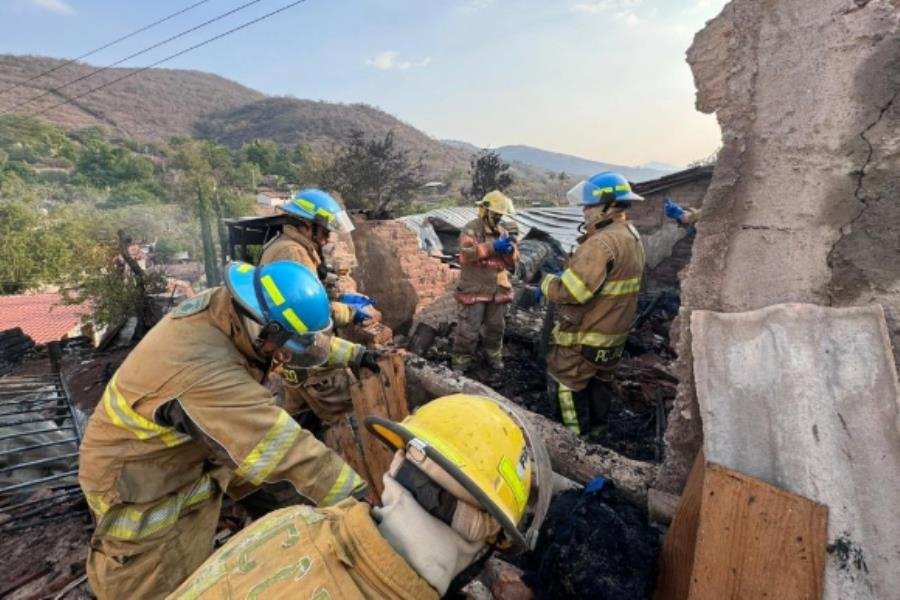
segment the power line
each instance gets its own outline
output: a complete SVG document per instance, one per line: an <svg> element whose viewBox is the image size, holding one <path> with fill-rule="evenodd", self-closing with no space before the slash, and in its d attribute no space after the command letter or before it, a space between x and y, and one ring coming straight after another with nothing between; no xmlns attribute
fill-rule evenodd
<svg viewBox="0 0 900 600"><path fill-rule="evenodd" d="M76 83L108 70L125 62L178 39L260 2L262 0L251 0L244 4L193 27L132 54L109 65L99 68L55 88L48 89L43 92L0 112L0 114L6 114L31 103L50 94L56 93Z"/></svg>
<svg viewBox="0 0 900 600"><path fill-rule="evenodd" d="M295 0L295 1L240 25L157 61L94 88L35 113L31 116L40 116L54 109L75 101L88 95L157 66L234 33L262 21L302 3L307 0Z"/></svg>
<svg viewBox="0 0 900 600"><path fill-rule="evenodd" d="M119 43L174 18L210 1L211 0L201 0L189 6L130 33L79 56L17 83L1 91L0 95L4 94L20 87L90 56Z"/></svg>

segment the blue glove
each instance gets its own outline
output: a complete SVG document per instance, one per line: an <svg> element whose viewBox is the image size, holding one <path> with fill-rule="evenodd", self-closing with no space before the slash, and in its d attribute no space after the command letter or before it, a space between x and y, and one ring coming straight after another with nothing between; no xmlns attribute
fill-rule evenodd
<svg viewBox="0 0 900 600"><path fill-rule="evenodd" d="M584 492L589 494L593 494L601 491L605 487L607 480L601 476L597 476L586 484L584 488Z"/></svg>
<svg viewBox="0 0 900 600"><path fill-rule="evenodd" d="M344 293L338 299L338 301L352 307L354 311L353 318L353 323L360 323L372 317L362 309L375 305L375 301L366 295L355 293Z"/></svg>
<svg viewBox="0 0 900 600"><path fill-rule="evenodd" d="M512 239L508 235L504 235L499 238L493 242L493 249L495 253L508 255L512 254L514 250L513 243Z"/></svg>
<svg viewBox="0 0 900 600"><path fill-rule="evenodd" d="M533 299L535 304L539 303L542 299L544 295L540 287L538 286L537 286L533 288Z"/></svg>
<svg viewBox="0 0 900 600"><path fill-rule="evenodd" d="M664 208L665 216L674 220L679 221L684 216L685 212L678 204L672 201L669 197L665 197Z"/></svg>

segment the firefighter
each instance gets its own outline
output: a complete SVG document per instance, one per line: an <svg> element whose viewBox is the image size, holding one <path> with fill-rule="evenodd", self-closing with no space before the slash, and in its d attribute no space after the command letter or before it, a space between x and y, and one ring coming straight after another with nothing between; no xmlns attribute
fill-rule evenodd
<svg viewBox="0 0 900 600"><path fill-rule="evenodd" d="M354 228L348 214L332 196L319 189L307 189L299 191L291 201L278 208L292 218L293 223L285 225L280 234L264 247L259 264L264 265L280 260L291 260L308 267L319 275L320 280L325 281L327 273L323 258L322 249L328 242L331 233L351 233ZM307 370L297 365L286 365L281 372L285 408L293 414L308 406L325 424L333 422L352 408L350 388L355 379L350 369L340 368ZM343 327L353 323L361 323L381 317L371 300L360 294L345 294L330 303L335 327ZM344 341L344 345L337 351L346 353L361 352L362 346Z"/></svg>
<svg viewBox="0 0 900 600"><path fill-rule="evenodd" d="M298 505L271 513L236 535L220 549L169 598L176 599L256 597L262 593L267 598L358 598L435 599L446 593L452 578L495 546L511 551L523 551L535 541L551 492L543 477L549 475L549 462L519 418L488 398L460 394L434 399L399 424L373 415L365 419L366 427L396 452L384 479L383 507L372 508L351 498L327 510Z"/></svg>
<svg viewBox="0 0 900 600"><path fill-rule="evenodd" d="M452 352L452 365L455 370L463 371L471 366L480 335L489 366L498 371L503 369L502 344L505 326L505 318L509 303L514 299L507 269L514 267L518 257L518 244L512 235L501 224L502 217L515 214L512 200L499 191L495 190L485 195L478 205L478 217L465 225L460 234L459 243L459 261L462 268L455 295L459 307L457 327Z"/></svg>
<svg viewBox="0 0 900 600"><path fill-rule="evenodd" d="M539 290L555 307L556 322L552 334L552 348L547 360L549 386L558 403L561 420L573 432L584 435L605 433L607 416L614 396L612 382L616 366L620 361L637 306L645 260L644 248L637 230L629 220L626 211L632 202L644 199L632 191L629 183L620 173L602 172L577 185L568 192L569 201L583 206L585 232L562 273L545 275Z"/></svg>
<svg viewBox="0 0 900 600"><path fill-rule="evenodd" d="M257 268L245 263L231 263L226 267L225 287L214 288L177 306L134 348L112 378L90 420L80 450L79 482L96 521L87 562L89 582L98 598L158 598L172 591L211 554L223 492L238 498L266 482L285 481L309 501L325 507L364 493L365 483L337 454L333 453L279 408L261 381L273 365L297 361L313 366L327 360L331 350L328 333L332 324L327 294L315 274L299 264L284 261ZM357 360L374 363L374 357L366 355Z"/></svg>

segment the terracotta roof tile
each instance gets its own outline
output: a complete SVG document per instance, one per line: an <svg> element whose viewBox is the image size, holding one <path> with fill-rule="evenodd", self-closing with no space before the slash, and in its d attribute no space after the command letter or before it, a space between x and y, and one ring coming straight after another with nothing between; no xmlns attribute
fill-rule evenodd
<svg viewBox="0 0 900 600"><path fill-rule="evenodd" d="M37 343L45 343L62 339L78 328L82 316L90 310L86 305L66 305L62 303L62 297L57 293L46 293L42 294L27 294L0 296L0 331L19 327Z"/></svg>

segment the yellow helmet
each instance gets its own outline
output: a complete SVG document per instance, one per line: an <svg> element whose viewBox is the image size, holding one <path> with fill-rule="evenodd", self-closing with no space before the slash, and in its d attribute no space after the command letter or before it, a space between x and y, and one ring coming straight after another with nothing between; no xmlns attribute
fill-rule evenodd
<svg viewBox="0 0 900 600"><path fill-rule="evenodd" d="M515 214L515 209L512 200L507 196L497 189L486 194L479 203L479 206L498 214L507 216Z"/></svg>
<svg viewBox="0 0 900 600"><path fill-rule="evenodd" d="M549 502L552 486L542 479L551 477L546 449L530 435L522 420L508 407L486 397L464 394L456 394L438 398L422 406L400 424L374 415L365 418L365 426L393 449L406 449L410 452L422 452L441 467L497 520L514 546L519 549L533 546ZM524 533L520 528L524 523L527 512L531 522Z"/></svg>

